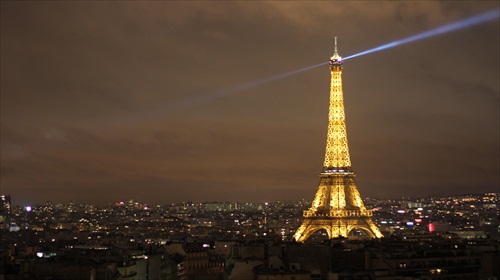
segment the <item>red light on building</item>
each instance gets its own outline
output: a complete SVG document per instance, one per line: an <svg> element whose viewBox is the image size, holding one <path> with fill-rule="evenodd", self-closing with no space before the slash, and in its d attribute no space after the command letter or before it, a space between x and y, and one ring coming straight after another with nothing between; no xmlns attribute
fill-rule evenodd
<svg viewBox="0 0 500 280"><path fill-rule="evenodd" d="M433 223L429 223L428 227L428 231L430 232L434 232L435 231L435 227Z"/></svg>

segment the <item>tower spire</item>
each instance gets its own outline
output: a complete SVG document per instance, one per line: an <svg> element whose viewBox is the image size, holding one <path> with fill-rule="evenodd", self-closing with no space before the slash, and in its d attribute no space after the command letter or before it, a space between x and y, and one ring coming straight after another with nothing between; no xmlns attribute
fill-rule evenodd
<svg viewBox="0 0 500 280"><path fill-rule="evenodd" d="M342 65L342 57L338 54L337 45L337 36L334 36L334 53L332 57L330 59L330 65Z"/></svg>
<svg viewBox="0 0 500 280"><path fill-rule="evenodd" d="M338 53L337 48L337 36L334 36L334 54L337 54Z"/></svg>

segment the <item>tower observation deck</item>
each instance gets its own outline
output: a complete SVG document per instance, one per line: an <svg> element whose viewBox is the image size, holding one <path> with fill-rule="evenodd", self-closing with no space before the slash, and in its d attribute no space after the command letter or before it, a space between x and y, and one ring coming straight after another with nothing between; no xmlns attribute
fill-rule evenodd
<svg viewBox="0 0 500 280"><path fill-rule="evenodd" d="M352 170L347 138L342 85L342 77L343 61L337 50L337 39L335 36L335 44L334 53L329 62L329 66L331 74L327 137L325 155L319 186L310 208L303 213L304 220L294 235L294 239L298 242L303 242L313 233L323 228L328 234L329 239L340 237L349 237L349 233L355 229L361 230L371 238L379 238L384 237L371 219L372 211L366 209L360 195L354 180L355 175Z"/></svg>

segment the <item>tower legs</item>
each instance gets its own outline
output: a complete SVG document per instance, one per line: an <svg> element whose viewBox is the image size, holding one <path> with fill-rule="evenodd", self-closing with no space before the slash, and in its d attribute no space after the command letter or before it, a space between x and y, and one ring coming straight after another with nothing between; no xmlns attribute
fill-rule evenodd
<svg viewBox="0 0 500 280"><path fill-rule="evenodd" d="M322 229L326 231L329 239L341 237L348 237L348 234L354 229L358 229L363 231L371 238L381 238L383 236L370 217L356 217L324 218L311 217L309 218L305 218L302 224L296 232L293 238L298 242L303 242L315 232Z"/></svg>

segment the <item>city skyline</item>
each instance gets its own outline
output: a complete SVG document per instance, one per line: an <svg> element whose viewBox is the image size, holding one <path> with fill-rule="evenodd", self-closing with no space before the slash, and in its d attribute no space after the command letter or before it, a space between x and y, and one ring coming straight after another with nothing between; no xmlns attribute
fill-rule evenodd
<svg viewBox="0 0 500 280"><path fill-rule="evenodd" d="M262 201L310 199L316 189L323 160L327 125L329 74L327 65L255 87L221 94L229 88L326 61L333 52L333 35L339 36L339 54L346 56L500 7L496 1L456 2L334 2L330 3L316 2L123 2L1 2L1 194L11 194L14 204L39 203L49 200L106 203L134 198L145 202L164 203L179 201ZM343 74L347 129L352 165L362 197L424 196L499 191L499 24L496 20L346 61Z"/></svg>

